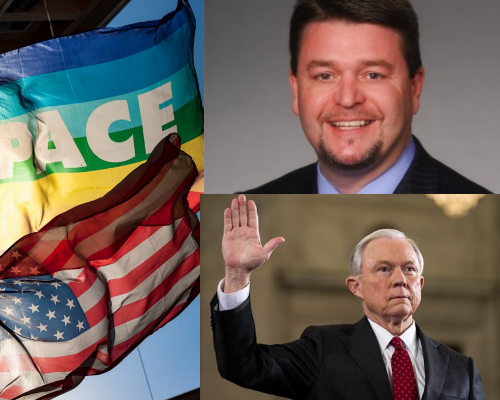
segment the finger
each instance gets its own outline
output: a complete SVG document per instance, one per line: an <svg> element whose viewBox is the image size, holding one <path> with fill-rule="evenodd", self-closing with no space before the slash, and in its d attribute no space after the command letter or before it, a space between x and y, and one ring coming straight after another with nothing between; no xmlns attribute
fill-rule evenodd
<svg viewBox="0 0 500 400"><path fill-rule="evenodd" d="M228 208L227 207L224 211L224 234L227 233L229 233L232 229L232 225L231 210Z"/></svg>
<svg viewBox="0 0 500 400"><path fill-rule="evenodd" d="M281 244L285 242L285 239L282 237L277 237L268 241L264 246L264 248L263 248L267 255L267 257L270 257L273 251Z"/></svg>
<svg viewBox="0 0 500 400"><path fill-rule="evenodd" d="M240 226L245 227L247 226L247 210L246 197L243 195L239 195L238 198L239 204L239 208Z"/></svg>
<svg viewBox="0 0 500 400"><path fill-rule="evenodd" d="M238 199L236 198L234 198L231 203L231 207L232 223L233 228L235 228L239 227L239 208Z"/></svg>
<svg viewBox="0 0 500 400"><path fill-rule="evenodd" d="M252 200L248 200L248 226L252 228L254 228L258 230L258 216L256 203Z"/></svg>

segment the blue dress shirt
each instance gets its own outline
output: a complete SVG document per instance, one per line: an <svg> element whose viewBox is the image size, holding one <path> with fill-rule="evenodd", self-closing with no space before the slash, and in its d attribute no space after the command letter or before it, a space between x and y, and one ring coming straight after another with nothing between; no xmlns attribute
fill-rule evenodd
<svg viewBox="0 0 500 400"><path fill-rule="evenodd" d="M394 164L387 170L360 190L357 194L392 194L406 173L410 166L415 155L415 144L413 138L411 138L409 143L403 152ZM321 174L319 163L317 165L317 176L318 194L340 194L336 188Z"/></svg>

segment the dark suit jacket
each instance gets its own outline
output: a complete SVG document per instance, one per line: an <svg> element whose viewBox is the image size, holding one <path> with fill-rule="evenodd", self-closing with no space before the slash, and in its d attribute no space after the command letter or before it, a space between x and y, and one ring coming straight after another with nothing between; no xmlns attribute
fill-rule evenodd
<svg viewBox="0 0 500 400"><path fill-rule="evenodd" d="M359 400L392 400L392 392L384 363L375 334L365 317L353 325L314 326L306 329L299 340L281 345L261 345L256 343L255 329L249 300L233 310L220 312L215 310L218 301L216 295L211 303L214 343L219 371L223 377L243 387L294 399L323 400L348 399ZM423 400L471 400L486 399L478 372L472 359L464 356L429 338L417 327L417 331L423 347L426 380Z"/></svg>
<svg viewBox="0 0 500 400"><path fill-rule="evenodd" d="M464 177L442 163L431 157L426 151L416 137L414 137L416 148L415 156L408 170L394 192L396 194L441 194L464 193L487 194L491 192ZM249 190L243 193L280 194L296 194L300 193L311 194L318 194L316 163L315 163L291 172L279 178L254 189Z"/></svg>

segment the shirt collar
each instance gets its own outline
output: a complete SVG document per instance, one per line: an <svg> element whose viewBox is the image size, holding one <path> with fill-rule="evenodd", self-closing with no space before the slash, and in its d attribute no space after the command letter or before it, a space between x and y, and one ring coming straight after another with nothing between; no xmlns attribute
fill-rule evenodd
<svg viewBox="0 0 500 400"><path fill-rule="evenodd" d="M417 354L418 343L417 338L416 326L414 321L411 326L399 337L404 343L407 350L414 358ZM394 336L387 330L368 318L368 322L369 322L375 334L380 347L382 352L385 350Z"/></svg>
<svg viewBox="0 0 500 400"><path fill-rule="evenodd" d="M358 192L358 194L392 194L408 170L414 158L416 149L415 143L413 137L411 137L409 142L405 149L398 159L390 168L385 171L378 177L369 183ZM340 194L336 188L323 176L320 170L319 163L317 163L317 178L318 194Z"/></svg>

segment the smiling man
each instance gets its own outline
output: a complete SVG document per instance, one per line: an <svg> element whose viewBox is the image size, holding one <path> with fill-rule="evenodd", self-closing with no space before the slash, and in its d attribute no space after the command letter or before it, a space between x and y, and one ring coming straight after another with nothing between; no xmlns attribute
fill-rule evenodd
<svg viewBox="0 0 500 400"><path fill-rule="evenodd" d="M361 301L365 317L353 325L314 326L307 328L299 340L281 345L262 345L256 343L255 327L250 304L250 274L266 262L284 239L278 236L262 246L260 240L256 204L240 195L224 213L224 235L222 241L222 251L225 263L225 278L220 282L211 306L214 341L219 371L223 377L241 386L287 398L314 400L328 399L379 400L449 400L456 399L471 400L486 399L478 372L472 359L458 353L426 336L412 318L420 303L424 279L423 275L424 261L417 244L400 231L389 229L378 230L363 238L354 249L350 261L350 274L346 281L347 288Z"/></svg>
<svg viewBox="0 0 500 400"><path fill-rule="evenodd" d="M299 116L304 133L317 154L318 162L292 172L246 193L318 193L323 194L382 193L491 193L484 188L472 182L430 156L412 133L412 117L418 112L425 75L420 56L418 19L410 3L406 0L297 0L291 20L289 45L291 58L289 79L293 95L292 111Z"/></svg>

